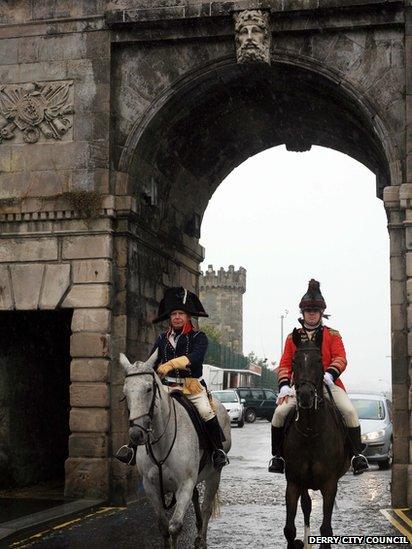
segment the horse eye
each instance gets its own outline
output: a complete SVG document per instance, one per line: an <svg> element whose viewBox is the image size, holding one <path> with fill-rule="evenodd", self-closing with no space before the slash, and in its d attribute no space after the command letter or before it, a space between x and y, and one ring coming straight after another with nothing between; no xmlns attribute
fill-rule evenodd
<svg viewBox="0 0 412 549"><path fill-rule="evenodd" d="M148 388L146 391L146 393L150 393L152 390L152 388Z"/></svg>

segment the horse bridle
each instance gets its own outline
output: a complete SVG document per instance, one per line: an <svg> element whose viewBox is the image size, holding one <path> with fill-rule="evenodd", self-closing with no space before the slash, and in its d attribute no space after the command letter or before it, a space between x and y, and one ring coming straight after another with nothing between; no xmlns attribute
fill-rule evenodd
<svg viewBox="0 0 412 549"><path fill-rule="evenodd" d="M152 376L153 381L152 388L152 399L150 403L149 411L147 413L130 420L129 421L130 427L137 427L147 434L147 435L152 432L152 424L153 418L154 408L156 404L156 392L159 392L160 399L161 397L160 392L155 379L154 372L134 372L131 374L126 374L125 378L126 377L143 376L147 375ZM136 422L143 417L145 417L148 416L150 420L150 425L148 429L137 423Z"/></svg>
<svg viewBox="0 0 412 549"><path fill-rule="evenodd" d="M172 411L172 406L170 409L168 418L166 422L166 426L160 436L156 439L150 440L150 435L153 434L153 430L152 426L154 410L156 403L156 396L158 392L160 398L162 398L160 390L156 382L155 373L154 371L144 371L142 372L137 372L126 374L125 378L141 375L152 375L152 397L148 412L130 420L129 421L130 427L136 427L142 430L148 437L148 441L141 444L148 444L153 445L160 441L164 435L167 429L170 419ZM143 417L149 417L149 427L147 428L136 422ZM176 413L174 404L173 400L173 408L175 413Z"/></svg>
<svg viewBox="0 0 412 549"><path fill-rule="evenodd" d="M318 405L323 402L323 397L319 396L316 384L311 381L307 380L303 380L295 384L296 390L296 404L297 408L304 410L312 409L312 406L316 410L318 409ZM313 389L314 397L314 401L308 406L303 406L299 401L298 397L298 393L299 387L304 385L309 385Z"/></svg>
<svg viewBox="0 0 412 549"><path fill-rule="evenodd" d="M163 508L167 510L171 509L176 502L175 494L172 498L169 504L166 503L162 468L169 456L173 448L177 435L177 417L175 403L174 399L172 399L172 405L170 408L169 415L164 429L161 435L156 439L150 441L150 434L153 433L152 425L154 409L156 400L156 393L158 392L160 398L162 398L160 389L157 384L154 370L126 374L126 377L132 377L138 375L151 375L153 380L152 391L153 392L150 406L148 412L132 420L128 420L131 427L137 427L147 434L148 438L145 444L147 452L154 463L158 467L160 491ZM172 442L165 457L160 460L157 459L153 451L152 446L158 442L159 442L166 432L171 416L172 408L174 412L174 434ZM147 429L135 421L147 416L149 417L149 426Z"/></svg>

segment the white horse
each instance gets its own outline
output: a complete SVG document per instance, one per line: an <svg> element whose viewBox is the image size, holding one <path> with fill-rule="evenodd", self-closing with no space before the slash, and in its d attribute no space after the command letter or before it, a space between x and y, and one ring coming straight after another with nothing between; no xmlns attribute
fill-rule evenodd
<svg viewBox="0 0 412 549"><path fill-rule="evenodd" d="M144 488L157 514L159 527L164 540L164 548L177 548L178 538L183 525L183 519L192 500L196 516L197 535L194 548L202 549L207 547L206 540L208 523L212 512L214 501L218 496L220 473L213 468L210 455L199 475L199 466L203 451L199 447L198 436L192 422L185 409L170 396L153 369L157 356L157 351L145 362L130 363L124 354L120 354L120 362L126 374L123 390L129 408L130 438L137 445L136 460L138 471L142 475ZM224 449L227 453L231 445L230 420L225 408L219 403L217 415L225 436ZM168 507L165 501L165 494L174 494L175 507L170 522L164 512ZM197 484L205 480L205 489L203 502L200 508Z"/></svg>

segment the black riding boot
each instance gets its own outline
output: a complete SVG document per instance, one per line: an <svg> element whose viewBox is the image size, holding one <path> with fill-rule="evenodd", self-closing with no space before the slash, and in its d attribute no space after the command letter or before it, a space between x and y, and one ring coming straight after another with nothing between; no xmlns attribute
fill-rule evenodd
<svg viewBox="0 0 412 549"><path fill-rule="evenodd" d="M221 436L221 432L217 417L216 416L211 419L205 422L206 431L210 441L214 450L212 455L212 459L213 465L216 470L221 470L223 466L227 465L229 461L226 454L223 449L223 445Z"/></svg>
<svg viewBox="0 0 412 549"><path fill-rule="evenodd" d="M271 432L272 454L273 458L271 459L269 464L268 471L272 473L277 473L284 474L284 460L281 456L281 450L283 442L284 434L284 427L274 427L272 424Z"/></svg>
<svg viewBox="0 0 412 549"><path fill-rule="evenodd" d="M129 443L129 445L125 445L121 446L114 457L123 463L130 465L136 465L136 451L137 447L134 443Z"/></svg>
<svg viewBox="0 0 412 549"><path fill-rule="evenodd" d="M361 430L359 425L358 427L348 428L348 435L352 450L353 454L352 458L351 463L353 470L353 475L358 475L369 469L369 465L367 460L365 456L363 456L361 452L364 450L365 446L361 440Z"/></svg>

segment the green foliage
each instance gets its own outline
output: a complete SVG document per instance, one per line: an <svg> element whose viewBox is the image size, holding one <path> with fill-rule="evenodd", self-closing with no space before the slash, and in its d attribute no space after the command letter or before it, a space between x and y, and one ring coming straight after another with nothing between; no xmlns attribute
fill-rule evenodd
<svg viewBox="0 0 412 549"><path fill-rule="evenodd" d="M209 324L203 325L199 328L208 336L209 342L211 341L218 344L222 341L221 340L222 336L220 331L212 325Z"/></svg>
<svg viewBox="0 0 412 549"><path fill-rule="evenodd" d="M266 366L262 366L262 374L260 380L260 385L261 387L265 387L273 389L277 392L278 388L277 376L274 371L270 369Z"/></svg>
<svg viewBox="0 0 412 549"><path fill-rule="evenodd" d="M263 387L271 388L277 391L278 389L277 376L273 370L275 365L273 363L271 368L268 364L267 358L259 358L253 351L248 354L248 361L251 363L256 364L262 368L262 371L260 379L260 386Z"/></svg>

